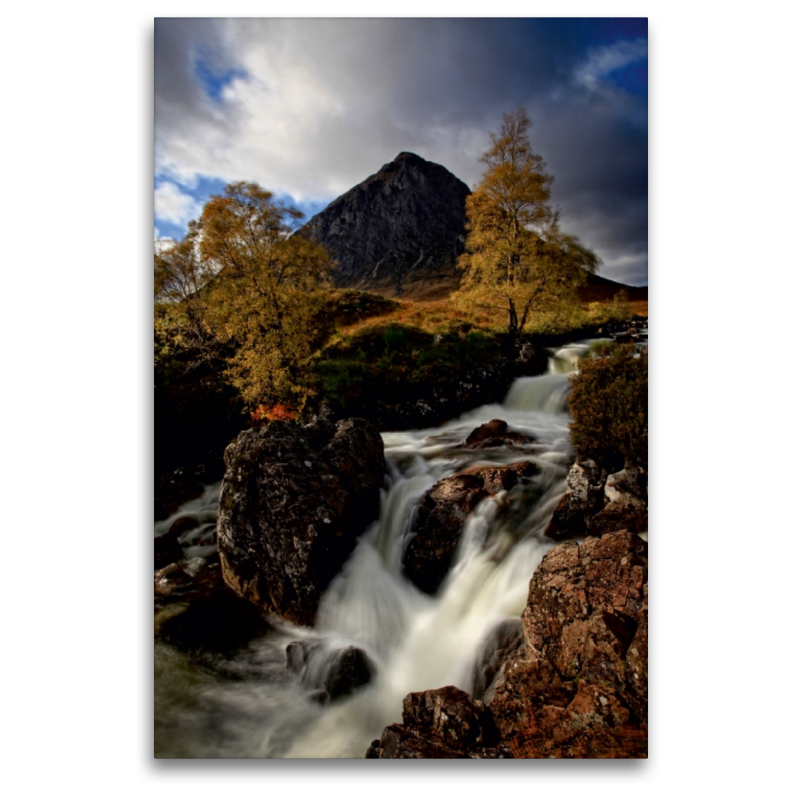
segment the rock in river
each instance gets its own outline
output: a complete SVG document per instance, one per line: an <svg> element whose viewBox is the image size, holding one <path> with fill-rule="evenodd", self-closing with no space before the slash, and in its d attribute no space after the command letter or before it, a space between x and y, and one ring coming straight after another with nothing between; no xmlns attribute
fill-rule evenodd
<svg viewBox="0 0 800 800"><path fill-rule="evenodd" d="M442 479L424 496L414 526L415 535L410 541L403 558L404 574L425 593L435 594L450 568L462 527L467 517L483 499L511 489L524 477L532 476L538 470L533 462L522 461L508 466L482 467L472 467Z"/></svg>
<svg viewBox="0 0 800 800"><path fill-rule="evenodd" d="M242 432L225 451L225 474L221 490L217 534L224 579L228 585L261 608L298 624L311 625L314 620L321 594L346 561L364 527L378 516L379 488L384 481L385 465L382 440L375 426L362 419L346 419L335 424L323 419L301 428L284 421L274 421L260 428Z"/></svg>

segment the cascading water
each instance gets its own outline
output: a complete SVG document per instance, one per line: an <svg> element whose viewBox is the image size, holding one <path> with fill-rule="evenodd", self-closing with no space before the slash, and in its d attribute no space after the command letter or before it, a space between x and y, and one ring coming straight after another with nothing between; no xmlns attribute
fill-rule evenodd
<svg viewBox="0 0 800 800"><path fill-rule="evenodd" d="M452 684L472 692L478 652L499 624L518 619L525 605L530 575L553 543L542 534L563 491L571 456L566 405L569 371L590 346L587 342L554 351L549 374L516 380L503 403L483 406L433 430L383 433L389 472L381 500L380 518L364 532L348 562L323 595L314 630L283 623L230 660L219 657L212 670L198 665L164 642L156 643L155 718L155 755L163 757L363 757L371 741L379 736L386 725L400 721L405 694ZM402 556L413 530L414 511L419 499L440 479L469 466L508 464L530 460L538 466L536 475L511 491L482 501L465 523L451 570L435 597L422 593L402 575ZM354 694L322 706L313 698L329 664L342 647L362 648L377 669L372 681ZM202 523L180 540L188 556L203 557L210 553L206 538L213 526L219 483L155 528L162 534L179 515L192 514ZM536 440L533 445L470 450L460 445L475 427L497 417ZM286 669L286 646L295 641L308 642L312 654L299 678Z"/></svg>

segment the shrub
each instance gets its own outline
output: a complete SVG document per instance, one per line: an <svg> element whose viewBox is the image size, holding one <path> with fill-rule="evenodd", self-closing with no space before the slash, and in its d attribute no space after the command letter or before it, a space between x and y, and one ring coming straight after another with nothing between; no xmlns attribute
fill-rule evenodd
<svg viewBox="0 0 800 800"><path fill-rule="evenodd" d="M309 379L317 394L349 413L373 415L380 406L398 406L438 393L440 397L453 395L459 378L471 369L495 361L500 355L500 346L494 338L477 331L461 332L454 330L436 335L408 326L392 324L385 326L378 325L362 328L356 335L346 335L317 354L309 364Z"/></svg>
<svg viewBox="0 0 800 800"><path fill-rule="evenodd" d="M597 349L590 355L580 360L578 373L570 378L572 389L568 402L572 418L570 429L575 450L579 459L592 459L612 470L620 469L626 463L646 468L648 442L648 358L646 349L637 358L633 346L606 346Z"/></svg>

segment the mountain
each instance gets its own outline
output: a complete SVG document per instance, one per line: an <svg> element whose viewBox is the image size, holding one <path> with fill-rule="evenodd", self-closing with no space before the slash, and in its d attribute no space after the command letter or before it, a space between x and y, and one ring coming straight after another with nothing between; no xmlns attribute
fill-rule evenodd
<svg viewBox="0 0 800 800"><path fill-rule="evenodd" d="M334 279L337 286L375 289L392 287L400 295L406 282L433 279L453 274L458 257L464 251L465 231L465 201L470 192L467 186L441 165L427 161L412 153L402 152L394 160L335 200L301 229L300 233L315 239L331 250L338 264Z"/></svg>
<svg viewBox="0 0 800 800"><path fill-rule="evenodd" d="M588 275L585 284L576 291L579 299L582 303L597 302L610 302L618 292L623 291L627 294L628 300L632 302L646 302L648 298L648 287L632 286L626 285L598 275Z"/></svg>

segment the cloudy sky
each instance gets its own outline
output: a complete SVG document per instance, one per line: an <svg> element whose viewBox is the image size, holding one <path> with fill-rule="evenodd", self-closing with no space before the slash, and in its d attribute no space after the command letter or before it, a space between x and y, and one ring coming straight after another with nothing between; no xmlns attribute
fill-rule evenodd
<svg viewBox="0 0 800 800"><path fill-rule="evenodd" d="M555 178L551 199L562 209L563 229L576 234L604 260L599 274L631 284L647 284L647 19L157 19L155 23L155 223L157 235L179 238L209 196L233 180L255 181L312 215L405 150L441 164L472 187L480 181L483 167L478 158L489 145L488 132L500 128L503 113L525 106L532 121L531 140Z"/></svg>

